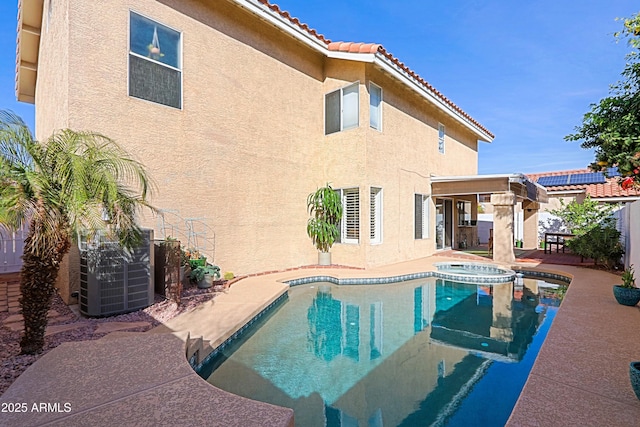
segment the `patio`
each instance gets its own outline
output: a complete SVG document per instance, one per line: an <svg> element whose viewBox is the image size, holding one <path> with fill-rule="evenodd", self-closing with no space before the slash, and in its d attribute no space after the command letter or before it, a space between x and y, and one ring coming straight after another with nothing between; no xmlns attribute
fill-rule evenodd
<svg viewBox="0 0 640 427"><path fill-rule="evenodd" d="M552 264L591 267L595 266L593 260L587 259L583 259L579 256L568 251L564 253L560 252L546 252L542 249L528 249L514 248L514 254L517 262L522 262L542 264ZM449 251L441 253L441 255L446 254L449 256L460 257L468 256L485 258L489 262L493 262L491 254L488 251L486 245L481 245L458 251Z"/></svg>

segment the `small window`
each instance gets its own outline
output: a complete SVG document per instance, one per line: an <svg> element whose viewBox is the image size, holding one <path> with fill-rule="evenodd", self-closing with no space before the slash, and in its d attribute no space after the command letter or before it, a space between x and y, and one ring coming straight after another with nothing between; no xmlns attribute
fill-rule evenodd
<svg viewBox="0 0 640 427"><path fill-rule="evenodd" d="M370 244L378 244L382 242L382 188L371 187L370 192Z"/></svg>
<svg viewBox="0 0 640 427"><path fill-rule="evenodd" d="M49 27L51 19L52 19L53 11L53 0L49 0L47 7L46 23L45 30L47 32L49 31Z"/></svg>
<svg viewBox="0 0 640 427"><path fill-rule="evenodd" d="M445 127L443 124L439 124L438 131L438 151L443 154L445 153Z"/></svg>
<svg viewBox="0 0 640 427"><path fill-rule="evenodd" d="M181 65L181 33L140 15L130 11L129 71L129 95L135 97L176 108L182 108Z"/></svg>
<svg viewBox="0 0 640 427"><path fill-rule="evenodd" d="M415 239L424 239L428 238L429 216L429 196L420 194L415 194L415 212L414 223Z"/></svg>
<svg viewBox="0 0 640 427"><path fill-rule="evenodd" d="M340 194L343 207L343 216L340 225L340 237L338 241L340 243L348 243L355 244L359 243L359 229L360 225L359 220L359 188L347 188L345 189L337 189L336 191Z"/></svg>
<svg viewBox="0 0 640 427"><path fill-rule="evenodd" d="M354 128L359 126L359 85L358 82L329 93L325 95L325 135L334 133L349 129Z"/></svg>
<svg viewBox="0 0 640 427"><path fill-rule="evenodd" d="M382 131L382 89L378 86L372 83L369 84L370 94L370 127L379 131Z"/></svg>

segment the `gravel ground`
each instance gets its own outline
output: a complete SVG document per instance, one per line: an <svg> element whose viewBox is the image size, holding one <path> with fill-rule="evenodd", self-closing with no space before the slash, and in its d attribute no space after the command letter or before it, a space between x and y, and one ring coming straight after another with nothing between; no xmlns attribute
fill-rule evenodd
<svg viewBox="0 0 640 427"><path fill-rule="evenodd" d="M49 319L49 325L80 323L79 327L75 329L45 337L45 345L42 353L35 355L21 355L19 343L22 333L0 326L0 394L4 393L17 377L33 363L49 351L62 343L98 339L107 334L103 333L95 333L97 327L101 324L109 322L147 322L151 325L127 330L131 331L144 332L215 297L216 294L222 291L222 285L207 289L200 289L195 286L190 286L183 289L181 305L179 306L157 295L154 304L142 310L134 312L106 318L92 318L78 317L62 300L57 294L53 298L51 308L60 315ZM0 313L0 325L10 314L8 313Z"/></svg>

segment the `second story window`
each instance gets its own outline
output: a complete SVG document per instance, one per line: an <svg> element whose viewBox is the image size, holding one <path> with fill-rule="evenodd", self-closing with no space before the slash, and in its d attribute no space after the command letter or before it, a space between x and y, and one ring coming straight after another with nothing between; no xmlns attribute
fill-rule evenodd
<svg viewBox="0 0 640 427"><path fill-rule="evenodd" d="M370 94L370 127L379 131L382 131L382 89L378 86L372 83L369 84Z"/></svg>
<svg viewBox="0 0 640 427"><path fill-rule="evenodd" d="M334 133L349 129L354 128L359 126L359 84L356 82L325 95L325 135Z"/></svg>
<svg viewBox="0 0 640 427"><path fill-rule="evenodd" d="M135 97L176 108L182 108L181 43L181 33L134 12L130 12L129 65L129 95Z"/></svg>
<svg viewBox="0 0 640 427"><path fill-rule="evenodd" d="M439 124L438 129L438 151L443 154L445 153L445 127L443 124Z"/></svg>

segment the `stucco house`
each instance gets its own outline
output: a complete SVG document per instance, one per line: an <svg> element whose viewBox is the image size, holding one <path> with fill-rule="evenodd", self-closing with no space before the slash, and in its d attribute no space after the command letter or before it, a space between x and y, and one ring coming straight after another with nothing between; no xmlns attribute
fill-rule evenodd
<svg viewBox="0 0 640 427"><path fill-rule="evenodd" d="M206 224L213 259L223 270L243 274L315 264L317 253L306 233L306 195L328 182L341 193L345 209L341 239L332 249L333 263L363 268L425 256L455 245L462 238L473 238L478 194L493 193L494 209L504 211L502 222L496 225L496 255L511 258L513 206L521 201L534 210L546 197L544 190L522 175L477 176L478 144L492 142L493 134L378 43L333 42L267 0L115 0L103 3L74 0L19 0L16 94L19 100L36 104L36 137L45 138L58 128L98 131L114 139L146 165L159 187L151 203L181 219L195 218ZM159 234L158 219L150 216L140 220Z"/></svg>

